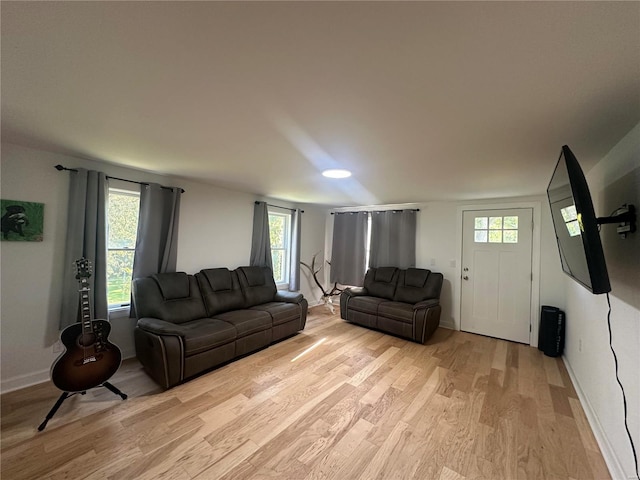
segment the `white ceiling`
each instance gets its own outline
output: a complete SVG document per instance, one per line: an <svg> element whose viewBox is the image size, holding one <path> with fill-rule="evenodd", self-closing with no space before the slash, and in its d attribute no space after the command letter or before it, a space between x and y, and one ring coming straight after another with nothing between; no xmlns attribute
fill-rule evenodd
<svg viewBox="0 0 640 480"><path fill-rule="evenodd" d="M349 206L543 194L563 143L570 146L587 171L640 121L640 2L255 2L1 2L2 39L2 140L177 176L291 201ZM319 171L331 167L349 168L354 174L350 180L328 180Z"/></svg>

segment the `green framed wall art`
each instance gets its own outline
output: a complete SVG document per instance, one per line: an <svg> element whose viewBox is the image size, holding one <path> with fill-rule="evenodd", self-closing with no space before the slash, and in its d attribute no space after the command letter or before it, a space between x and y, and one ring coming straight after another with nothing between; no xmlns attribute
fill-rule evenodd
<svg viewBox="0 0 640 480"><path fill-rule="evenodd" d="M14 200L0 199L0 205L1 225L1 233L0 237L2 241L43 241L44 209L44 203L39 203Z"/></svg>

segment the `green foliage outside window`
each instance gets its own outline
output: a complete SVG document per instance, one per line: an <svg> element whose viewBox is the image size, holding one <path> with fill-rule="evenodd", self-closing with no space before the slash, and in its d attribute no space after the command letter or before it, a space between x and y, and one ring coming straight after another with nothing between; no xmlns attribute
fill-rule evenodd
<svg viewBox="0 0 640 480"><path fill-rule="evenodd" d="M109 194L108 217L108 245L107 268L107 281L108 305L128 304L130 302L133 261L136 241L139 209L139 195L111 190Z"/></svg>

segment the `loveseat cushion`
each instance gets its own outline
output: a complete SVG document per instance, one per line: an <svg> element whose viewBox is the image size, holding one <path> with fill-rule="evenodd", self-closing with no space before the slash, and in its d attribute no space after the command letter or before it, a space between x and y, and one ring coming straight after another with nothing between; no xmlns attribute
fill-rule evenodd
<svg viewBox="0 0 640 480"><path fill-rule="evenodd" d="M178 324L206 317L207 314L197 281L193 276L178 272L179 273L163 273L143 278L137 278L133 280L133 296L135 304L135 310L137 318L150 317Z"/></svg>
<svg viewBox="0 0 640 480"><path fill-rule="evenodd" d="M383 302L388 301L384 299L376 297L368 296L355 296L349 298L348 303L348 309L356 311L376 315L378 312L378 306Z"/></svg>
<svg viewBox="0 0 640 480"><path fill-rule="evenodd" d="M209 316L214 316L219 313L244 308L245 303L243 294L238 279L237 272L224 268L211 268L202 270L195 275L201 290L206 308Z"/></svg>
<svg viewBox="0 0 640 480"><path fill-rule="evenodd" d="M413 323L414 313L413 305L407 303L397 302L381 302L378 308L378 316L387 318L407 323Z"/></svg>
<svg viewBox="0 0 640 480"><path fill-rule="evenodd" d="M393 300L396 288L398 276L398 269L395 267L379 267L377 268L370 268L365 275L364 283L364 287L367 291L367 294L374 297L378 297L389 300Z"/></svg>
<svg viewBox="0 0 640 480"><path fill-rule="evenodd" d="M237 310L218 314L214 317L230 324L236 329L237 339L258 332L271 329L272 327L272 320L271 316L268 312L256 310Z"/></svg>
<svg viewBox="0 0 640 480"><path fill-rule="evenodd" d="M412 304L417 303L428 298L434 298L431 293L426 287L428 279L431 273L429 269L409 268L399 273L398 284L394 297L394 301L408 303Z"/></svg>
<svg viewBox="0 0 640 480"><path fill-rule="evenodd" d="M268 303L252 307L251 310L256 310L269 313L272 316L272 325L280 325L287 322L300 319L301 309L298 304L279 302L270 302Z"/></svg>
<svg viewBox="0 0 640 480"><path fill-rule="evenodd" d="M439 299L443 281L443 275L440 273L435 273L426 269L410 268L405 271L401 271L398 280L398 286L393 300L396 301L415 304L424 300L433 299Z"/></svg>
<svg viewBox="0 0 640 480"><path fill-rule="evenodd" d="M271 269L267 267L250 266L248 267L240 267L236 270L241 287L244 295L245 307L246 308L270 302L274 300L277 290Z"/></svg>

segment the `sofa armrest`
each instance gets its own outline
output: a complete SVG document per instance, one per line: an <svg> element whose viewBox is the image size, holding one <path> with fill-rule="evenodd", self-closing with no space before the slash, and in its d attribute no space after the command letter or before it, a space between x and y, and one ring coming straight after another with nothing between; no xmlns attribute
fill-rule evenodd
<svg viewBox="0 0 640 480"><path fill-rule="evenodd" d="M425 309L439 305L439 300L437 299L427 299L429 300L424 300L413 305L413 310Z"/></svg>
<svg viewBox="0 0 640 480"><path fill-rule="evenodd" d="M281 291L277 291L274 300L279 302L294 303L300 303L304 297L301 293L297 292Z"/></svg>
<svg viewBox="0 0 640 480"><path fill-rule="evenodd" d="M155 318L143 317L138 320L137 325L140 329L159 335L165 335L184 336L184 331L180 325Z"/></svg>

